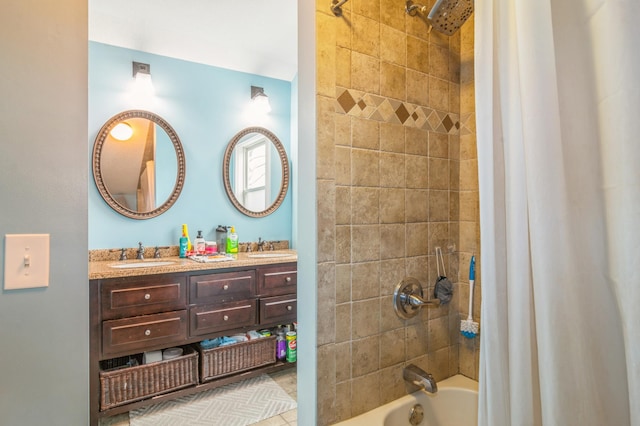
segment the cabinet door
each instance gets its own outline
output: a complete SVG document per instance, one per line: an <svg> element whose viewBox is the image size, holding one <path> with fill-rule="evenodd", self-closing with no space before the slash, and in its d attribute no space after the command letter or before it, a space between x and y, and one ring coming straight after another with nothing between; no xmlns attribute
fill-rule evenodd
<svg viewBox="0 0 640 426"><path fill-rule="evenodd" d="M296 293L297 279L297 263L288 264L269 267L262 267L258 269L258 294L261 296L273 296Z"/></svg>
<svg viewBox="0 0 640 426"><path fill-rule="evenodd" d="M103 322L102 351L105 356L115 356L129 354L184 343L186 339L187 325L187 310L178 311L107 321Z"/></svg>
<svg viewBox="0 0 640 426"><path fill-rule="evenodd" d="M198 336L239 328L255 326L257 317L256 299L247 300L216 305L199 306L190 308L190 336Z"/></svg>
<svg viewBox="0 0 640 426"><path fill-rule="evenodd" d="M249 299L255 296L255 270L249 270L247 271L241 271L191 276L189 284L189 304L202 304L221 303L233 301Z"/></svg>
<svg viewBox="0 0 640 426"><path fill-rule="evenodd" d="M297 316L297 300L295 295L287 295L283 296L262 298L260 301L260 325L273 325L289 323L295 321Z"/></svg>
<svg viewBox="0 0 640 426"><path fill-rule="evenodd" d="M106 320L148 314L186 309L186 276L168 276L154 276L105 280L101 282L101 296L102 318Z"/></svg>

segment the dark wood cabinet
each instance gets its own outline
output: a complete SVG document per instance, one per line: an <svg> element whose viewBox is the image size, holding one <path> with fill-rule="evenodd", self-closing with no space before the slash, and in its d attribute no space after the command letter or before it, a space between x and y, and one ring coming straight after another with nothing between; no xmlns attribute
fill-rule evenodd
<svg viewBox="0 0 640 426"><path fill-rule="evenodd" d="M297 299L295 294L291 294L282 296L261 298L259 311L260 315L260 323L264 324L283 323L290 323L296 321L297 311Z"/></svg>
<svg viewBox="0 0 640 426"><path fill-rule="evenodd" d="M184 344L187 336L187 314L185 310L105 321L102 324L102 338L103 356L120 356L143 351Z"/></svg>
<svg viewBox="0 0 640 426"><path fill-rule="evenodd" d="M103 280L99 283L101 299L101 312L102 319L112 319L161 312L184 309L187 305L187 285L185 276L155 276L151 277Z"/></svg>
<svg viewBox="0 0 640 426"><path fill-rule="evenodd" d="M288 263L150 275L90 280L90 399L91 425L97 425L99 417L107 417L147 405L209 389L277 369L291 367L282 363L202 383L144 400L100 411L100 362L116 358L174 346L194 344L206 339L245 332L249 330L296 322L297 304L296 288L297 282L296 262Z"/></svg>
<svg viewBox="0 0 640 426"><path fill-rule="evenodd" d="M254 328L258 326L257 317L257 305L255 299L250 299L237 302L233 302L215 305L196 306L190 309L190 336L200 336L218 332L247 327Z"/></svg>
<svg viewBox="0 0 640 426"><path fill-rule="evenodd" d="M288 294L292 294L296 292L297 280L297 269L290 264L278 266L273 266L258 268L258 294L261 296L272 296Z"/></svg>

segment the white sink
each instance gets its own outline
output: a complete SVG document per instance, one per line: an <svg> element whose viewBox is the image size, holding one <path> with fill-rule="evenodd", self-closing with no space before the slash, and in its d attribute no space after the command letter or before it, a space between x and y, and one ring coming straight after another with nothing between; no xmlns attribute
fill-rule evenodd
<svg viewBox="0 0 640 426"><path fill-rule="evenodd" d="M164 266L171 265L175 263L174 261L140 261L142 262L128 263L120 263L110 264L109 267L113 268L122 269L145 268Z"/></svg>
<svg viewBox="0 0 640 426"><path fill-rule="evenodd" d="M255 253L253 254L248 254L247 257L252 258L271 258L288 257L293 256L293 254L287 253Z"/></svg>

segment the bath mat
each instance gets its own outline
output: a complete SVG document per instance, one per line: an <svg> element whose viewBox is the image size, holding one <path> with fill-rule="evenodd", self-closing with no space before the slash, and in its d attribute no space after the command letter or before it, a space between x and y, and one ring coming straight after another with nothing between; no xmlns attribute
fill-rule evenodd
<svg viewBox="0 0 640 426"><path fill-rule="evenodd" d="M249 425L296 408L296 402L272 379L267 374L192 395L138 409L130 412L130 426L240 426Z"/></svg>

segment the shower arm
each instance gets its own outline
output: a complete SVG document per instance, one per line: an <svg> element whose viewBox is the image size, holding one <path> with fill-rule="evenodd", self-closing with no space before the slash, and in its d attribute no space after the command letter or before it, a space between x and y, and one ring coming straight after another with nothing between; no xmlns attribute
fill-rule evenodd
<svg viewBox="0 0 640 426"><path fill-rule="evenodd" d="M334 14L334 15L338 17L342 16L342 6L350 0L332 0L331 10Z"/></svg>
<svg viewBox="0 0 640 426"><path fill-rule="evenodd" d="M427 6L421 4L415 3L411 0L406 0L405 12L409 15L412 16L416 16L418 12L422 14L426 14L428 10Z"/></svg>

